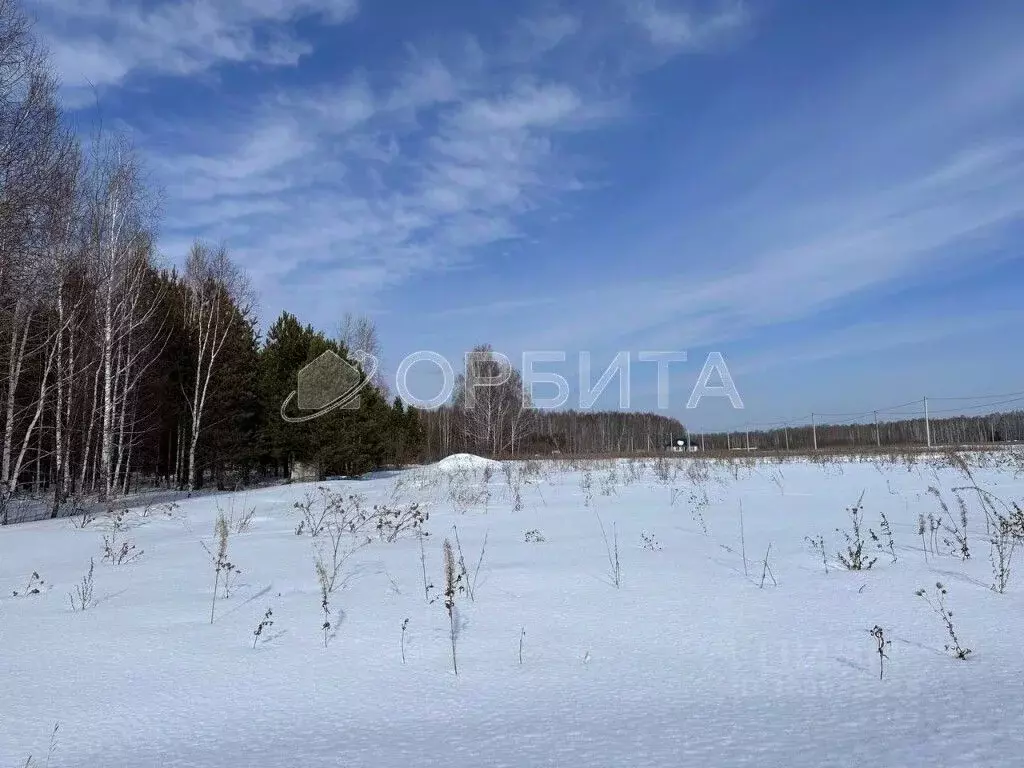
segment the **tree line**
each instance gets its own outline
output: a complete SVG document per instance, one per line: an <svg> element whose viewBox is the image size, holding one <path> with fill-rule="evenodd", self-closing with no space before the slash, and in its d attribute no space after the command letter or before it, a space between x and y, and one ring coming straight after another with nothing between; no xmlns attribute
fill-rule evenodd
<svg viewBox="0 0 1024 768"><path fill-rule="evenodd" d="M686 438L686 428L675 418L657 414L616 411L541 410L534 407L524 390L521 373L493 351L489 344L476 346L467 357L467 370L457 376L451 403L421 414L425 435L423 449L428 458L438 458L458 452L467 452L499 458L528 457L538 455L616 455L661 452L674 440Z"/></svg>
<svg viewBox="0 0 1024 768"><path fill-rule="evenodd" d="M416 412L388 399L380 383L363 391L359 409L331 414L312 425L288 425L277 415L299 368L327 350L346 357L348 341L376 343L372 323L348 320L338 338L331 338L285 312L261 337L249 279L224 248L196 241L180 270L165 265L156 250L161 194L147 184L144 164L130 140L99 129L84 138L69 126L58 99L58 81L26 15L13 0L0 0L0 502L5 523L7 503L15 493L29 492L52 499L54 516L67 501L84 495L105 499L131 492L142 481L190 491L212 482L222 488L260 478L286 476L297 460L313 465L319 475L354 473L417 456L422 437Z"/></svg>
<svg viewBox="0 0 1024 768"><path fill-rule="evenodd" d="M706 450L750 449L778 451L792 450L835 449L858 447L892 447L926 445L930 439L933 445L974 445L1018 441L1024 440L1024 410L976 415L961 415L929 419L927 425L923 417L865 423L831 424L827 423L761 430L707 433L689 439Z"/></svg>

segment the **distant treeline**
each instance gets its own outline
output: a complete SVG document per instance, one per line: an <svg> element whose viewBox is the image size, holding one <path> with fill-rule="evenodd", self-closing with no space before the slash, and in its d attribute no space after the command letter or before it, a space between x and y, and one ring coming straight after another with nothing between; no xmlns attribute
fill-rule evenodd
<svg viewBox="0 0 1024 768"><path fill-rule="evenodd" d="M770 450L811 450L817 445L818 449L851 447L927 445L929 431L932 445L963 445L1006 442L1024 440L1024 411L1016 411L970 416L964 415L927 420L922 417L902 420L851 424L827 424L805 425L772 429L713 433L691 436L691 441L707 450L747 449Z"/></svg>
<svg viewBox="0 0 1024 768"><path fill-rule="evenodd" d="M678 419L655 414L609 411L594 412L541 410L534 408L523 390L521 373L513 367L506 367L493 353L492 346L484 344L475 348L471 354L475 356L473 371L468 370L459 376L451 403L435 410L419 412L425 436L423 447L427 459L435 459L459 452L468 452L497 458L560 454L615 454L662 451L671 440L685 437L686 430ZM467 386L467 374L473 375L495 379L505 377L504 383L496 386Z"/></svg>
<svg viewBox="0 0 1024 768"><path fill-rule="evenodd" d="M500 458L529 457L539 455L611 455L662 452L672 440L686 437L685 427L677 419L650 413L615 412L545 411L527 408L519 416L519 437L513 441L513 430L510 422L505 439L498 440L497 451L492 443L484 444L472 430L472 420L458 407L447 406L434 410L420 412L420 419L426 433L425 454L431 461L458 452L470 452Z"/></svg>

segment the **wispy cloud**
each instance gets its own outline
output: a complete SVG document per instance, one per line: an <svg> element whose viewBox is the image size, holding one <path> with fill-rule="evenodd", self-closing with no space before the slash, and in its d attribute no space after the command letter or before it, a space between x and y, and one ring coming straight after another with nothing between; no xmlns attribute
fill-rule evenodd
<svg viewBox="0 0 1024 768"><path fill-rule="evenodd" d="M251 110L220 119L217 142L194 136L195 151L153 155L159 174L176 199L168 233L173 242L191 233L228 241L254 272L272 306L283 290L307 284L313 294L324 290L326 273L332 277L330 302L361 298L411 277L483 258L488 247L525 236L523 226L534 214L555 212L567 196L585 189L591 182L581 171L585 161L570 147L574 138L624 118L627 108L619 93L587 79L566 79L535 72L536 60L514 54L527 50L538 57L554 50L574 34L578 24L569 16L547 16L514 27L510 36L488 52L472 39L462 48L436 55L413 48L389 69L375 71L373 80L356 70L340 84L313 84L303 89L265 93Z"/></svg>
<svg viewBox="0 0 1024 768"><path fill-rule="evenodd" d="M156 175L171 194L163 245L175 248L194 235L225 240L248 265L273 311L287 293L304 290L307 304L362 300L415 276L484 259L493 246L525 237L533 218L555 216L568 197L591 187L597 180L585 172L592 159L574 149L575 139L621 120L628 112L628 71L597 75L588 69L604 57L636 56L637 39L618 31L629 24L643 31L655 11L680 22L679 5L637 8L610 0L570 11L553 8L515 18L503 36L484 42L466 29L445 40L407 40L404 52L375 55L373 68L304 79L302 85L269 85L243 108L207 113L202 127L165 120L135 127L144 147L152 147ZM191 77L231 64L293 66L311 51L311 43L299 36L293 22L311 18L330 25L349 21L357 11L356 0L191 0L178 4L109 0L36 0L58 67L69 85L87 81L105 88L143 81L149 75ZM681 52L739 22L740 5L734 3L687 15L696 39L675 45ZM650 38L639 43L662 56L663 41Z"/></svg>
<svg viewBox="0 0 1024 768"><path fill-rule="evenodd" d="M512 348L557 348L630 343L642 339L642 346L681 348L735 342L761 330L814 317L819 311L912 284L929 285L949 274L1021 257L1015 244L1024 224L1024 146L1017 127L1024 108L1024 58L1012 37L985 28L956 30L971 42L953 76L940 81L924 77L920 70L935 71L949 40L933 36L913 48L872 62L871 68L847 70L808 106L799 99L763 116L756 128L742 133L709 158L688 155L691 166L678 166L714 190L719 176L730 175L728 194L709 201L701 193L687 195L688 183L668 184L646 202L677 216L660 218L654 231L631 229L627 237L587 243L588 259L598 264L642 263L641 277L624 280L621 269L611 285L587 278L592 285L560 297L558 319L533 313L501 331ZM914 82L913 91L892 83Z"/></svg>
<svg viewBox="0 0 1024 768"><path fill-rule="evenodd" d="M182 76L200 73L222 63L254 63L272 66L293 65L312 48L284 25L303 18L316 17L325 23L336 24L349 20L357 11L357 0L190 0L153 6L147 3L110 0L33 0L32 7L40 16L57 68L71 91L88 84L101 87L121 84L132 74L145 73Z"/></svg>
<svg viewBox="0 0 1024 768"><path fill-rule="evenodd" d="M695 12L692 8L659 0L638 0L630 6L630 15L633 22L639 26L655 45L672 50L701 50L718 44L728 37L745 28L750 19L750 12L743 0L719 0L710 11L702 14Z"/></svg>
<svg viewBox="0 0 1024 768"><path fill-rule="evenodd" d="M655 253L645 254L642 245L630 257L660 266L661 276L591 290L561 302L559 311L571 321L552 323L542 317L521 327L513 344L518 347L557 348L575 345L618 343L642 335L645 345L680 348L735 342L755 331L806 317L854 296L909 280L928 281L943 271L967 265L977 257L974 248L980 238L997 236L1003 228L1024 220L1024 145L1009 140L972 148L899 183L852 194L835 191L834 196L814 207L813 215L800 216L809 225L798 232L781 235L773 230L779 217L793 213L783 203L760 210L757 219L747 219L730 256L710 260L700 251L681 255L689 269L669 266ZM630 307L629 312L608 312L609 305Z"/></svg>
<svg viewBox="0 0 1024 768"><path fill-rule="evenodd" d="M451 317L472 317L476 319L489 316L504 316L526 310L534 311L542 306L551 306L557 303L556 299L549 297L512 300L495 299L479 304L450 307L430 314L431 319L439 319Z"/></svg>

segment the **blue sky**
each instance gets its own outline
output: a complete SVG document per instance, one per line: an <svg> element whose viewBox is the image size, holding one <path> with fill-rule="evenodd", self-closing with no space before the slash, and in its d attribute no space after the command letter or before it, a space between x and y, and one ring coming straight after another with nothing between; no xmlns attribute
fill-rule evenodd
<svg viewBox="0 0 1024 768"><path fill-rule="evenodd" d="M390 371L407 352L431 348L455 360L472 345L488 341L514 359L524 350L565 349L570 363L547 368L570 376L580 349L592 351L596 377L618 350L688 350L690 362L672 367L670 412L697 430L880 408L921 397L968 396L1024 390L1024 304L1024 4L1010 0L820 2L807 0L608 0L492 3L328 0L200 0L172 3L137 0L35 0L30 4L64 81L64 97L85 125L98 95L104 122L131 132L165 198L160 248L170 262L181 259L194 236L225 242L251 274L267 321L286 308L330 332L345 311L368 312L378 323ZM691 412L684 405L709 350L723 353L747 408L738 412L708 400ZM632 408L654 408L654 365L633 367Z"/></svg>

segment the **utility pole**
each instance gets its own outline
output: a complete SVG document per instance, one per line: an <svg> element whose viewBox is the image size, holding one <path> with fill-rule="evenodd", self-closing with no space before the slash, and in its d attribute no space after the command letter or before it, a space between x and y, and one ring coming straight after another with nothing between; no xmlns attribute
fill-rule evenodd
<svg viewBox="0 0 1024 768"><path fill-rule="evenodd" d="M702 454L705 450L704 438L704 434L702 431L700 434L700 445Z"/></svg>
<svg viewBox="0 0 1024 768"><path fill-rule="evenodd" d="M749 425L745 425L745 439L746 449L749 453L750 448L749 435Z"/></svg>
<svg viewBox="0 0 1024 768"><path fill-rule="evenodd" d="M923 400L924 404L925 425L926 433L926 440L928 448L932 447L930 428L930 424L928 404L928 398L925 396Z"/></svg>
<svg viewBox="0 0 1024 768"><path fill-rule="evenodd" d="M876 441L876 447L880 447L880 437L878 419L878 414L877 409L874 413L874 418Z"/></svg>
<svg viewBox="0 0 1024 768"><path fill-rule="evenodd" d="M816 427L815 416L813 412L811 414L812 428L813 450L816 451L818 450L817 438L816 433Z"/></svg>
<svg viewBox="0 0 1024 768"><path fill-rule="evenodd" d="M788 452L790 449L789 437L788 424L785 424L785 439L786 451Z"/></svg>

